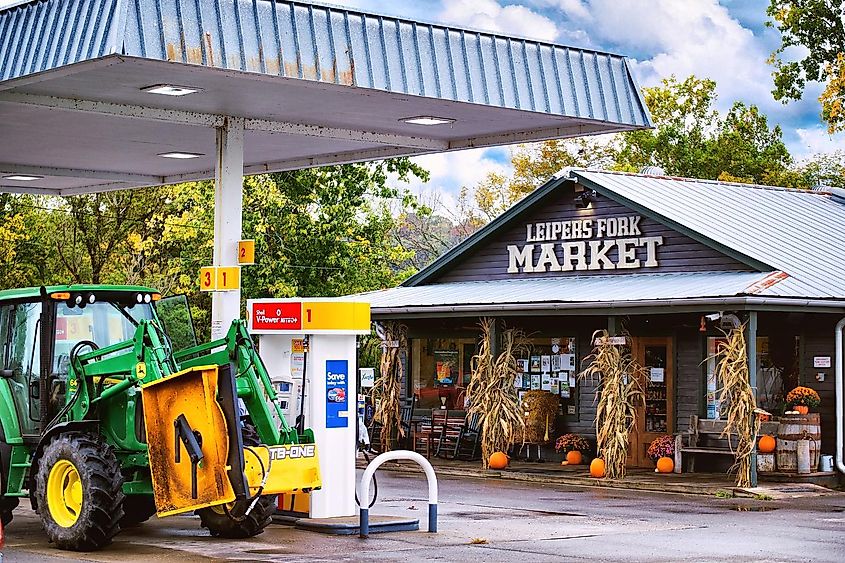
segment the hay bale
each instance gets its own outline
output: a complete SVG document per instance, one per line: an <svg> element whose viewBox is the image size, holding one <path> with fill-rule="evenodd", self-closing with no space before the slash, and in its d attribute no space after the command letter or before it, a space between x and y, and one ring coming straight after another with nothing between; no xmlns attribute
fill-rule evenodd
<svg viewBox="0 0 845 563"><path fill-rule="evenodd" d="M530 443L550 443L555 437L555 421L559 406L560 397L546 391L534 391L525 392L522 402L522 408L525 424L523 442Z"/></svg>

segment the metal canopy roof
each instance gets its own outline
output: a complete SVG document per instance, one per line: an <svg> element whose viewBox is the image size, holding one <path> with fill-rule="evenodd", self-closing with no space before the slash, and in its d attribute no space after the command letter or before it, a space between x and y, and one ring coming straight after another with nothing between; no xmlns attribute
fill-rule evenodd
<svg viewBox="0 0 845 563"><path fill-rule="evenodd" d="M227 116L246 119L245 173L261 172L643 128L651 121L624 57L591 51L300 2L255 0L38 0L0 11L0 176L25 173L45 178L28 182L0 179L0 190L65 194L143 186L214 177L215 131ZM201 89L196 93L176 98L144 92L142 88L163 83ZM412 125L401 120L418 116L444 117L455 122L434 126ZM204 155L192 160L170 160L156 155L170 150Z"/></svg>

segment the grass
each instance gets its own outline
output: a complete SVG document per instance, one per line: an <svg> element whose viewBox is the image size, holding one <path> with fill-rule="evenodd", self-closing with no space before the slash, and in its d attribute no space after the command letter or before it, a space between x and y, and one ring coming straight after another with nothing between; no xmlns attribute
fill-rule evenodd
<svg viewBox="0 0 845 563"><path fill-rule="evenodd" d="M751 486L751 457L755 448L760 422L755 413L756 405L753 389L750 384L745 333L745 324L725 332L726 340L719 352L719 362L717 368L717 376L721 386L719 401L722 405L728 405L727 421L722 436L728 439L730 445L730 434L737 434L737 444L734 452L735 462L731 469L736 471L736 486L743 488Z"/></svg>
<svg viewBox="0 0 845 563"><path fill-rule="evenodd" d="M398 322L390 321L383 324L385 341L399 341L399 347L388 347L383 345L381 357L379 374L374 383L373 393L377 407L374 416L374 421L381 425L380 440L381 451L385 452L391 449L391 438L395 435L401 439L404 435L400 422L400 384L403 373L403 368L399 352L407 346L407 332L405 326Z"/></svg>
<svg viewBox="0 0 845 563"><path fill-rule="evenodd" d="M755 500L764 501L771 501L775 499L770 495L766 494L765 494L755 494L754 497Z"/></svg>
<svg viewBox="0 0 845 563"><path fill-rule="evenodd" d="M734 498L734 495L732 491L724 490L717 490L714 497L722 499L733 498Z"/></svg>
<svg viewBox="0 0 845 563"><path fill-rule="evenodd" d="M585 359L590 363L578 376L582 379L598 383L596 396L597 402L596 420L597 455L605 460L605 479L624 479L628 450L629 434L633 428L636 420L636 408L643 398L643 393L640 381L644 371L631 356L630 348L612 345L609 340L607 331L603 330L594 332L590 342L597 342L591 355Z"/></svg>
<svg viewBox="0 0 845 563"><path fill-rule="evenodd" d="M501 353L495 358L493 354L494 320L489 318L482 318L480 322L481 334L479 341L478 352L471 360L472 371L466 394L468 405L467 416L479 415L482 430L481 434L482 466L487 469L490 456L497 451L506 452L524 427L517 392L514 386L514 380L517 374L517 357L527 354L527 342L522 332L515 329L502 330Z"/></svg>

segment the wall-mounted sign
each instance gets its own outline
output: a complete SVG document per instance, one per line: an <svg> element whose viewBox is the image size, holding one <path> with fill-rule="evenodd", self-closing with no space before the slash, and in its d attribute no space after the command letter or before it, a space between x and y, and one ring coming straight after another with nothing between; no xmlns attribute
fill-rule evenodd
<svg viewBox="0 0 845 563"><path fill-rule="evenodd" d="M813 368L831 368L831 356L813 356Z"/></svg>
<svg viewBox="0 0 845 563"><path fill-rule="evenodd" d="M658 267L658 249L663 243L663 236L644 236L640 229L641 215L535 223L526 224L526 245L507 245L509 274L523 273L585 271L650 268Z"/></svg>
<svg viewBox="0 0 845 563"><path fill-rule="evenodd" d="M255 240L242 240L238 242L238 263L241 265L251 265L255 263Z"/></svg>
<svg viewBox="0 0 845 563"><path fill-rule="evenodd" d="M375 368L359 368L359 372L361 384L362 388L369 388L374 387L375 379Z"/></svg>

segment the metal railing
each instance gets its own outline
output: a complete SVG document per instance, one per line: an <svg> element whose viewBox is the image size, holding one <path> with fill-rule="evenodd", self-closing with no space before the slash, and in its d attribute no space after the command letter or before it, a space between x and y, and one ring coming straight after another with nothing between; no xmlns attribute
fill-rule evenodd
<svg viewBox="0 0 845 563"><path fill-rule="evenodd" d="M359 525L361 539L369 536L369 509L365 507L369 494L370 484L377 469L386 461L401 460L414 461L424 470L428 485L428 533L437 533L437 514L438 492L437 479L433 468L428 460L417 452L402 450L397 450L380 454L369 463L362 476L359 488L358 497L361 501Z"/></svg>

